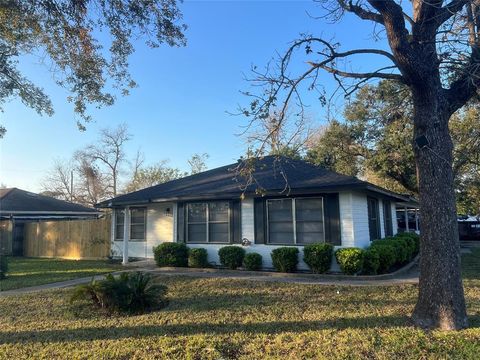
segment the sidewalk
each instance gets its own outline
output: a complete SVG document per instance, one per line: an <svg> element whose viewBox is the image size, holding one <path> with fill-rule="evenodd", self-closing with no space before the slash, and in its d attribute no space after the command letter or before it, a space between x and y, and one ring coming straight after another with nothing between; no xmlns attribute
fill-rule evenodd
<svg viewBox="0 0 480 360"><path fill-rule="evenodd" d="M342 275L328 275L299 273L256 272L252 271L213 269L171 268L157 268L153 262L141 261L130 264L124 271L144 271L160 277L164 277L183 276L197 278L218 278L251 281L296 283L301 284L347 286L387 286L409 284L418 284L418 270L417 266L413 266L406 271L399 274L389 274L372 277L364 276L359 276L355 277ZM0 296L19 295L32 292L70 287L90 282L92 277L86 277L66 281L0 292ZM97 279L102 279L105 274L93 277ZM112 273L115 275L120 274L122 271Z"/></svg>

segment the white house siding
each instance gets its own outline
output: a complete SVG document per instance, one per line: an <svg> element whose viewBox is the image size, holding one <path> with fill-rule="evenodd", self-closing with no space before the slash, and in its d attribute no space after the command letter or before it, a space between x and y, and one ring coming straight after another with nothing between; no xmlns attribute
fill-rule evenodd
<svg viewBox="0 0 480 360"><path fill-rule="evenodd" d="M247 238L252 244L255 242L254 213L254 198L246 198L241 201L241 226L242 232L241 239Z"/></svg>
<svg viewBox="0 0 480 360"><path fill-rule="evenodd" d="M393 233L394 235L398 233L397 213L396 210L396 204L395 202L391 202L391 206L392 210L391 209L392 217L392 227Z"/></svg>
<svg viewBox="0 0 480 360"><path fill-rule="evenodd" d="M339 195L340 220L341 232L341 243L343 247L351 247L355 246L354 231L354 225L352 207L353 206L352 193L350 192L340 192Z"/></svg>
<svg viewBox="0 0 480 360"><path fill-rule="evenodd" d="M379 215L380 234L380 237L383 239L385 237L386 231L384 220L384 214L383 201L382 199L378 199Z"/></svg>
<svg viewBox="0 0 480 360"><path fill-rule="evenodd" d="M146 241L129 241L128 253L128 257L153 258L153 253L152 248L157 245L163 242L172 242L174 239L174 210L173 203L159 203L157 204L152 204L147 207L146 220ZM114 251L117 256L122 256L123 252L123 241L112 241ZM165 214L168 207L170 210L169 215ZM115 236L113 231L112 233L112 238ZM114 224L112 224L112 229L114 229Z"/></svg>
<svg viewBox="0 0 480 360"><path fill-rule="evenodd" d="M353 230L353 234L354 242L352 246L362 248L367 248L370 244L370 240L368 218L368 210L367 197L365 193L351 192L352 200L352 208Z"/></svg>

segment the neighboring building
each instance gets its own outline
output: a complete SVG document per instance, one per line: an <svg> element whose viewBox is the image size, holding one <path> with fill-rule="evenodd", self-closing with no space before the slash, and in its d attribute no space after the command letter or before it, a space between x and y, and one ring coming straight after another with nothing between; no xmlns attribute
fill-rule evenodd
<svg viewBox="0 0 480 360"><path fill-rule="evenodd" d="M24 223L31 222L53 220L89 219L96 218L101 214L98 210L90 208L80 205L33 193L16 188L8 188L4 189L0 189L0 249L4 253L19 256L23 256L24 232Z"/></svg>
<svg viewBox="0 0 480 360"><path fill-rule="evenodd" d="M210 262L218 263L218 249L228 244L244 245L247 252L259 252L263 257L264 267L272 268L270 251L279 246L299 246L300 250L308 243L327 242L339 247L368 247L370 241L397 233L396 204L410 200L405 197L356 178L339 174L300 160L269 156L255 161L254 180L246 187L246 180L237 171L240 163L228 165L117 197L99 204L99 207L112 208L114 213L112 224L112 248L119 256L153 258L152 248L163 242L184 242L190 247L202 247L207 248ZM300 261L300 268L307 266Z"/></svg>

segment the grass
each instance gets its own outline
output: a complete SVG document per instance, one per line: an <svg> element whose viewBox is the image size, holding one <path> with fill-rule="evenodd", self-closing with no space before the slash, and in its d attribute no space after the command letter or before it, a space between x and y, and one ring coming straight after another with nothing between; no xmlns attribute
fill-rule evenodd
<svg viewBox="0 0 480 360"><path fill-rule="evenodd" d="M8 277L0 282L0 291L4 291L8 290L21 288L68 280L81 277L86 277L113 271L120 268L120 265L111 264L103 260L71 260L55 259L35 258L11 257L9 260L9 266Z"/></svg>
<svg viewBox="0 0 480 360"><path fill-rule="evenodd" d="M179 359L477 359L480 351L480 249L473 254L465 255L464 260L465 288L471 328L456 332L425 332L411 326L409 316L415 303L418 288L413 285L382 287L323 286L283 283L252 282L233 279L197 279L185 277L159 277L158 281L168 285L170 305L162 311L136 316L104 316L84 307L73 307L68 300L71 290L66 289L12 297L0 297L0 358L10 359L37 358Z"/></svg>

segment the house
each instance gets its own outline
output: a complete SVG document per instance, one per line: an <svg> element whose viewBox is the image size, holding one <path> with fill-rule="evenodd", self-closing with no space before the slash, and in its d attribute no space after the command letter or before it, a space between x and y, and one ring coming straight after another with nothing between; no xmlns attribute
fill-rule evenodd
<svg viewBox="0 0 480 360"><path fill-rule="evenodd" d="M244 246L247 252L257 252L262 254L265 268L272 268L270 254L273 249L280 246L298 246L301 250L305 244L316 242L328 242L337 247L368 247L370 241L397 233L396 204L407 201L405 197L356 178L339 174L303 161L282 157L266 156L254 162L251 179L237 171L248 163L242 161L113 198L97 205L101 207L113 209L112 234L112 249L127 262L130 257L153 258L152 248L163 242L184 242L190 247L202 247L207 249L210 262L219 263L217 252L223 245L234 244ZM300 261L299 268L307 266Z"/></svg>
<svg viewBox="0 0 480 360"><path fill-rule="evenodd" d="M25 223L30 222L53 220L89 219L96 218L101 214L98 210L69 202L15 188L8 188L4 189L0 189L0 248L4 254L19 256L23 256L24 236L24 227Z"/></svg>

